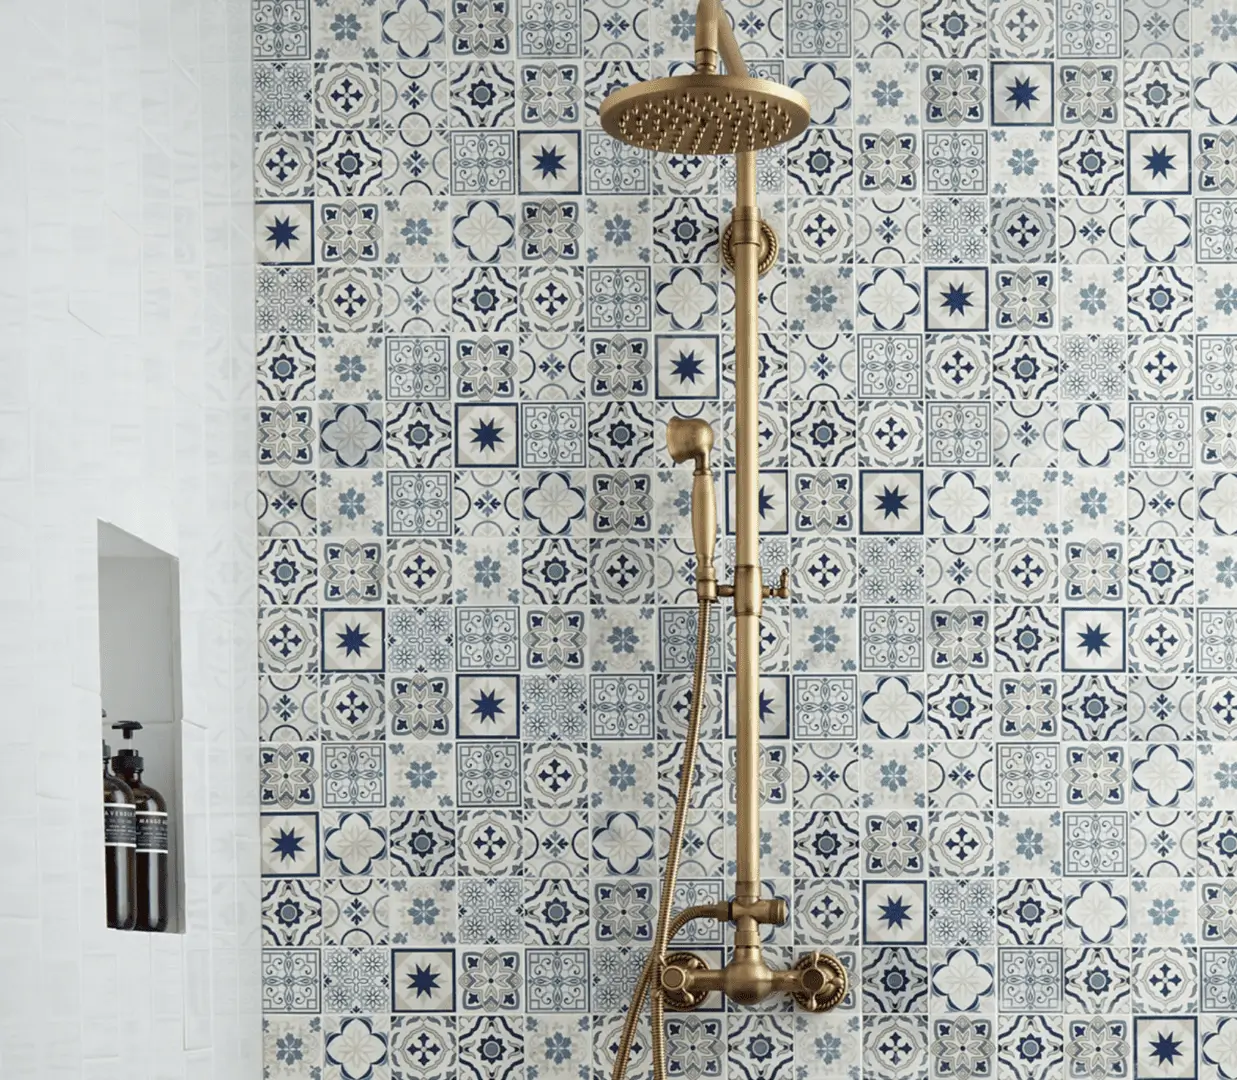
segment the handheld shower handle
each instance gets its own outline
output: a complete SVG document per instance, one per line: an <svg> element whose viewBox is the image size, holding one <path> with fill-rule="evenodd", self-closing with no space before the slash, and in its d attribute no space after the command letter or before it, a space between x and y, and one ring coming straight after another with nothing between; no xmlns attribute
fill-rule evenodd
<svg viewBox="0 0 1237 1080"><path fill-rule="evenodd" d="M703 600L714 601L717 597L717 584L714 560L717 528L717 507L714 480L711 469L706 467L703 471L697 470L693 477L692 500L692 526L694 546L696 555L696 586L698 597Z"/></svg>
<svg viewBox="0 0 1237 1080"><path fill-rule="evenodd" d="M667 449L676 464L691 460L694 464L691 506L692 531L696 560L696 588L699 599L712 602L719 596L714 563L718 521L716 490L709 459L714 437L711 426L705 420L674 417L667 423Z"/></svg>

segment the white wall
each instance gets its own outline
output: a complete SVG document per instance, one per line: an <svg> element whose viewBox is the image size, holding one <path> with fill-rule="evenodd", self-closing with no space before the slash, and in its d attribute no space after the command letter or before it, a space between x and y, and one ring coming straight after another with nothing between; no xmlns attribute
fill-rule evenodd
<svg viewBox="0 0 1237 1080"><path fill-rule="evenodd" d="M0 838L0 1075L6 1080L88 1078L257 1078L260 1067L253 622L252 263L250 230L249 3L245 0L40 0L0 4L0 37L9 47L0 84ZM187 934L124 934L103 928L96 535L101 518L179 557L182 576Z"/></svg>

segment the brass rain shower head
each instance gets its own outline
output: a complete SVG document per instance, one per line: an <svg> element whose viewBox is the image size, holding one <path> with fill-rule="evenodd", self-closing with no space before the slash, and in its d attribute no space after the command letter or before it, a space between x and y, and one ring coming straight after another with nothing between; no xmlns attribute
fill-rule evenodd
<svg viewBox="0 0 1237 1080"><path fill-rule="evenodd" d="M747 76L699 72L642 82L612 93L601 105L601 126L616 139L644 150L685 154L724 155L761 150L795 138L807 128L810 110L805 97L778 82Z"/></svg>

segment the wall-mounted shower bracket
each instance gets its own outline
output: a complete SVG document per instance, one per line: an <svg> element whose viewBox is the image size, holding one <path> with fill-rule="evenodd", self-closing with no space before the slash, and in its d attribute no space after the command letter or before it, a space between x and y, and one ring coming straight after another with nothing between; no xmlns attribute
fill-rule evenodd
<svg viewBox="0 0 1237 1080"><path fill-rule="evenodd" d="M711 580L707 587L715 597L735 598L735 614L761 614L761 606L753 601L758 588L761 599L776 598L786 600L790 599L789 572L785 567L781 570L778 584L774 586L763 585L757 572L758 568L751 566L740 566L735 568L735 578L733 583L717 583ZM701 587L698 581L697 592L701 599L707 599L701 594Z"/></svg>
<svg viewBox="0 0 1237 1080"><path fill-rule="evenodd" d="M779 239L772 225L761 218L759 236L757 240L759 251L757 262L757 272L759 276L764 276L776 262L779 251ZM726 225L721 236L720 253L723 264L733 273L735 269L734 238L734 225L733 221Z"/></svg>

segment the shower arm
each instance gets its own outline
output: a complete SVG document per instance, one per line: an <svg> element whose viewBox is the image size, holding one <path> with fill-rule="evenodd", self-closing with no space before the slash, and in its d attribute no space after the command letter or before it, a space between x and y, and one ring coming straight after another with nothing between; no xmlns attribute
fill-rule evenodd
<svg viewBox="0 0 1237 1080"><path fill-rule="evenodd" d="M695 48L695 67L697 73L711 74L716 72L719 55L724 62L728 74L748 76L749 72L740 50L732 28L721 7L720 0L698 0L696 15Z"/></svg>

